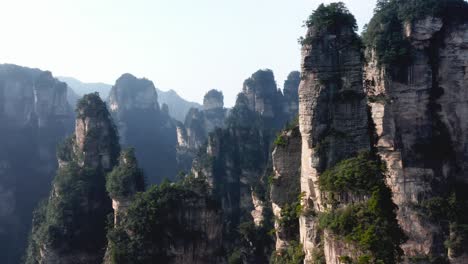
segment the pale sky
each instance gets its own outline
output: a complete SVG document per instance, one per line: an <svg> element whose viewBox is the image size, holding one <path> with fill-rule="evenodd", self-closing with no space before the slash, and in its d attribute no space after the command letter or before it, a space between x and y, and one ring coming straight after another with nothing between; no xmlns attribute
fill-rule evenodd
<svg viewBox="0 0 468 264"><path fill-rule="evenodd" d="M55 76L71 76L86 82L102 82L113 84L120 75L127 72L152 80L158 88L164 90L173 89L188 100L201 102L206 91L215 88L223 91L226 105L232 106L244 80L257 70L267 68L274 70L277 83L281 89L288 72L300 69L300 47L296 40L305 33L302 23L320 3L328 3L333 1L301 0L21 0L0 0L0 63L10 63L52 71ZM356 17L360 28L371 19L376 0L344 0L350 10Z"/></svg>

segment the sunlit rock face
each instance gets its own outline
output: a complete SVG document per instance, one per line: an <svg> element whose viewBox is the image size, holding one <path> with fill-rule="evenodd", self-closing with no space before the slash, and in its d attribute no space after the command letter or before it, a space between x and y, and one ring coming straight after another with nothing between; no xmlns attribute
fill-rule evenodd
<svg viewBox="0 0 468 264"><path fill-rule="evenodd" d="M18 263L19 259L24 252L32 212L37 203L46 196L50 188L50 182L57 165L55 154L56 145L69 133L73 130L73 112L67 101L67 85L54 78L50 72L7 64L1 64L0 70L0 198L0 242L5 248L0 251L0 259L5 263Z"/></svg>
<svg viewBox="0 0 468 264"><path fill-rule="evenodd" d="M413 257L418 255L448 257L451 263L464 263L468 261L467 248L463 246L456 249L445 246L456 237L465 241L456 227L460 224L449 220L446 215L442 216L445 220L443 225L431 218L422 210L427 203L436 199L445 199L453 194L462 200L467 198L463 194L468 182L467 167L468 150L467 143L468 124L465 117L468 110L466 86L468 87L467 69L468 53L468 21L449 22L449 19L428 16L405 24L403 35L409 40L411 51L410 56L411 62L407 65L389 67L384 65L379 67L380 62L373 49L367 49L368 62L365 69L365 80L368 95L371 100L372 117L376 126L378 151L386 162L389 176L388 183L393 192L393 199L399 208L398 218L409 239L403 246L406 256Z"/></svg>
<svg viewBox="0 0 468 264"><path fill-rule="evenodd" d="M149 183L159 183L165 178L174 179L177 172L176 149L177 142L176 123L173 119L169 117L168 110L160 109L157 94L153 82L144 78L140 79L130 74L124 74L117 80L110 93L109 100L109 107L118 128L120 136L120 142L125 146L134 147L136 150L136 156L141 166L148 178Z"/></svg>

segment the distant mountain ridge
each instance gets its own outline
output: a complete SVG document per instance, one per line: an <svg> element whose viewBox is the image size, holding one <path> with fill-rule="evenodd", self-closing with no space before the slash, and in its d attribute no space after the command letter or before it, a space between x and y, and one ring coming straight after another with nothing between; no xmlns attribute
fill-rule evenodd
<svg viewBox="0 0 468 264"><path fill-rule="evenodd" d="M202 106L195 102L191 102L186 100L180 96L173 90L163 91L157 88L156 89L158 96L158 101L161 105L163 104L167 104L169 108L169 112L170 116L179 121L184 122L186 114L187 114L190 108L201 108ZM111 89L112 85L104 83L96 82L98 83L86 83L72 77L66 77L62 76L56 78L68 84L71 89L79 97L89 93L98 92L103 100L107 100ZM75 105L77 99L73 96L68 98L70 105Z"/></svg>

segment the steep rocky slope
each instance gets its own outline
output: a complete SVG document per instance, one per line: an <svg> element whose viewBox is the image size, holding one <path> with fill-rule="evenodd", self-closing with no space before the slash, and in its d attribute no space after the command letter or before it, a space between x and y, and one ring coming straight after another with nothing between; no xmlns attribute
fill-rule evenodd
<svg viewBox="0 0 468 264"><path fill-rule="evenodd" d="M0 258L3 263L17 263L25 247L32 212L39 200L45 197L50 189L51 176L57 165L55 154L56 144L72 131L73 123L73 113L67 102L67 86L53 77L50 72L27 68L3 63L0 67L0 208L0 243L3 247L0 251Z"/></svg>
<svg viewBox="0 0 468 264"><path fill-rule="evenodd" d="M107 216L112 210L111 202L105 189L105 176L116 164L120 149L116 130L105 104L96 93L84 96L77 104L77 117L74 134L63 143L57 153L60 165L53 183L53 187L48 200L41 204L34 214L32 233L27 255L26 263L101 263L104 255L104 249L106 245L106 226Z"/></svg>
<svg viewBox="0 0 468 264"><path fill-rule="evenodd" d="M130 74L124 74L117 80L115 85L112 87L109 98L109 104L110 110L119 130L121 143L125 146L129 146L134 147L136 156L147 177L149 183L159 183L165 178L174 179L177 173L176 150L176 146L177 142L175 121L169 117L168 113L160 108L156 91L152 82L146 79L139 79Z"/></svg>

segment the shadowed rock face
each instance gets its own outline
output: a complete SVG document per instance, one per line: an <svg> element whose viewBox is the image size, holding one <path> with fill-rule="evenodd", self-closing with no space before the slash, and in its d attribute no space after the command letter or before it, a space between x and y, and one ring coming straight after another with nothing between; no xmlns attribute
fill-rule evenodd
<svg viewBox="0 0 468 264"><path fill-rule="evenodd" d="M283 93L284 95L284 112L290 117L287 119L291 120L295 118L298 114L299 102L298 90L301 79L300 76L300 72L294 71L288 75L287 79L284 83Z"/></svg>
<svg viewBox="0 0 468 264"><path fill-rule="evenodd" d="M124 74L117 80L110 93L109 102L110 109L119 130L121 142L124 146L134 147L136 156L141 166L148 178L149 183L159 183L165 178L174 179L177 173L176 152L177 137L175 121L170 118L167 111L161 111L158 102L157 94L154 86L152 82L146 79L139 79L129 74Z"/></svg>
<svg viewBox="0 0 468 264"><path fill-rule="evenodd" d="M107 215L112 211L111 202L105 189L105 175L117 164L117 160L120 150L117 133L106 106L97 93L84 96L77 104L77 117L75 129L75 134L65 141L64 145L59 148L58 155L60 166L55 177L49 199L34 212L32 233L25 263L101 263L104 255L104 249L106 245L106 228Z"/></svg>
<svg viewBox="0 0 468 264"><path fill-rule="evenodd" d="M57 165L55 154L56 144L73 130L73 115L71 107L67 104L67 86L53 77L50 72L27 68L14 65L4 64L0 66L0 198L0 244L4 247L0 252L0 259L5 263L17 263L24 250L32 212L37 203L46 196L50 188L50 182Z"/></svg>
<svg viewBox="0 0 468 264"><path fill-rule="evenodd" d="M389 174L388 183L393 192L393 199L399 208L398 218L409 239L403 246L406 255L410 257L419 255L448 257L451 263L464 263L468 261L467 236L460 233L456 226L468 223L466 218L449 219L448 215L442 215L443 223L428 216L425 206L432 201L445 201L450 195L454 195L462 201L467 199L465 194L468 180L467 163L468 153L467 149L468 125L465 117L467 110L467 102L468 20L452 22L448 19L429 16L404 24L404 35L410 43L412 61L407 65L378 67L379 62L374 50L368 48L367 55L369 61L365 69L365 79L369 98L373 99L370 104L377 134L377 144L380 154L386 162ZM453 241L455 237L462 240L464 245L456 249L444 246L444 241Z"/></svg>

